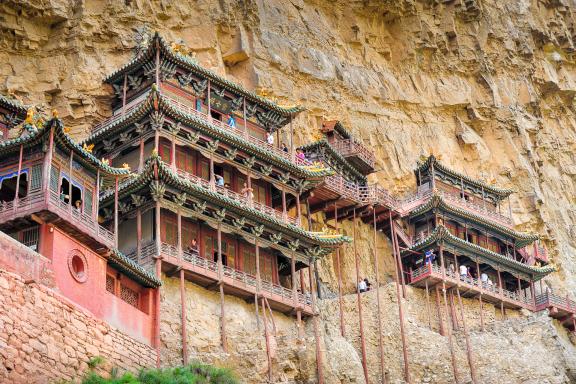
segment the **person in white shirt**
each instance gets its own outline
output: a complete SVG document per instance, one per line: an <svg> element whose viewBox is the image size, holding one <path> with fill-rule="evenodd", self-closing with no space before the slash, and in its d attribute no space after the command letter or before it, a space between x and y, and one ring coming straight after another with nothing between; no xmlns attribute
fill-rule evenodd
<svg viewBox="0 0 576 384"><path fill-rule="evenodd" d="M483 286L486 286L488 281L488 275L484 272L482 272L481 275L481 282Z"/></svg>
<svg viewBox="0 0 576 384"><path fill-rule="evenodd" d="M367 289L367 285L365 281L363 280L359 280L358 285L358 291L361 293L366 292Z"/></svg>
<svg viewBox="0 0 576 384"><path fill-rule="evenodd" d="M467 274L468 274L468 270L466 266L465 265L461 265L460 264L459 269L461 280L466 280Z"/></svg>
<svg viewBox="0 0 576 384"><path fill-rule="evenodd" d="M274 144L274 137L273 133L269 132L267 132L267 136L266 138L268 145L273 146Z"/></svg>

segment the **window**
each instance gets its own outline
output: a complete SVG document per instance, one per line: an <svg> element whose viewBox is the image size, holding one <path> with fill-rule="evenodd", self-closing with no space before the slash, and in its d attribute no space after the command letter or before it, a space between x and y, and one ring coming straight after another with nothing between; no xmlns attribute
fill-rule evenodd
<svg viewBox="0 0 576 384"><path fill-rule="evenodd" d="M88 265L86 257L78 250L73 250L69 253L68 260L68 264L69 270L72 276L77 282L82 283L86 282L88 278Z"/></svg>
<svg viewBox="0 0 576 384"><path fill-rule="evenodd" d="M169 164L171 163L171 143L161 142L160 145L159 151L159 155L162 161Z"/></svg>
<svg viewBox="0 0 576 384"><path fill-rule="evenodd" d="M255 249L250 247L243 247L242 255L243 259L243 271L244 271L249 274L256 275L256 262Z"/></svg>
<svg viewBox="0 0 576 384"><path fill-rule="evenodd" d="M108 274L106 274L106 290L111 293L114 294L115 294L115 278L112 276Z"/></svg>
<svg viewBox="0 0 576 384"><path fill-rule="evenodd" d="M176 152L176 164L177 168L186 172L190 174L194 174L194 159L192 151L188 149L179 148Z"/></svg>
<svg viewBox="0 0 576 384"><path fill-rule="evenodd" d="M42 164L37 164L32 167L31 176L30 190L33 191L38 190L41 188L42 184Z"/></svg>
<svg viewBox="0 0 576 384"><path fill-rule="evenodd" d="M57 192L58 187L59 173L59 169L53 165L51 166L50 175L50 188L53 192Z"/></svg>
<svg viewBox="0 0 576 384"><path fill-rule="evenodd" d="M273 268L273 263L272 256L268 254L264 253L260 253L260 265L261 279L266 281L273 282L273 275L274 277Z"/></svg>
<svg viewBox="0 0 576 384"><path fill-rule="evenodd" d="M0 201L13 201L15 197L16 193L16 186L17 180L19 182L18 197L21 198L26 196L28 191L28 170L21 170L19 181L18 176L18 172L16 172L0 177Z"/></svg>
<svg viewBox="0 0 576 384"><path fill-rule="evenodd" d="M163 229L161 239L164 242L171 245L177 245L178 237L178 231L177 220L176 216L170 213L162 214Z"/></svg>
<svg viewBox="0 0 576 384"><path fill-rule="evenodd" d="M129 304L135 307L135 308L139 308L139 293L136 291L123 284L121 284L120 293L120 298Z"/></svg>
<svg viewBox="0 0 576 384"><path fill-rule="evenodd" d="M199 172L201 178L205 180L210 180L210 166L208 161L203 159L203 160L200 161Z"/></svg>
<svg viewBox="0 0 576 384"><path fill-rule="evenodd" d="M192 239L197 239L197 226L192 222L183 219L182 222L182 247L185 251L192 243Z"/></svg>
<svg viewBox="0 0 576 384"><path fill-rule="evenodd" d="M266 187L258 183L253 184L254 199L255 201L265 205L267 204L267 191Z"/></svg>
<svg viewBox="0 0 576 384"><path fill-rule="evenodd" d="M84 202L84 212L91 214L93 209L93 191L86 189L85 197Z"/></svg>

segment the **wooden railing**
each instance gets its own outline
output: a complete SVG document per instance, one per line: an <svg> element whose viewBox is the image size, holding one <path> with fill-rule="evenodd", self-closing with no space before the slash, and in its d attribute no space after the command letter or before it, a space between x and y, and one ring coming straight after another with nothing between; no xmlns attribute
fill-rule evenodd
<svg viewBox="0 0 576 384"><path fill-rule="evenodd" d="M540 294L536 296L536 304L537 310L541 310L552 307L556 307L570 313L576 313L576 302L572 300L566 296L559 296L547 290L545 292Z"/></svg>
<svg viewBox="0 0 576 384"><path fill-rule="evenodd" d="M442 191L437 192L446 200L456 205L474 212L482 216L486 216L495 221L506 226L512 226L512 222L511 218L501 214L493 210L487 208L482 204L480 204L463 199L458 195L453 194Z"/></svg>
<svg viewBox="0 0 576 384"><path fill-rule="evenodd" d="M239 202L245 206L252 208L271 216L281 221L289 223L293 225L297 225L297 218L292 217L287 214L285 215L281 212L273 208L252 199L228 188L212 185L209 181L197 176L178 169L177 174L181 177L199 185L207 189L218 193L224 196Z"/></svg>
<svg viewBox="0 0 576 384"><path fill-rule="evenodd" d="M145 93L139 96L135 99L130 102L122 112L122 108L117 109L112 116L105 120L95 125L92 129L92 134L94 134L119 120L129 113L136 109L146 98L149 92L145 92Z"/></svg>
<svg viewBox="0 0 576 384"><path fill-rule="evenodd" d="M507 290L503 288L501 289L495 284L491 284L487 282L483 282L476 278L472 277L462 277L455 271L446 268L445 273L446 280L451 282L454 284L459 284L491 295L495 297L500 297L507 299L507 301L514 302L529 309L534 310L533 302L532 298L517 292ZM416 282L429 276L433 276L439 279L443 279L442 268L436 264L429 263L415 270L411 271L410 276L410 282Z"/></svg>
<svg viewBox="0 0 576 384"><path fill-rule="evenodd" d="M21 216L29 213L33 213L42 209L45 205L45 196L44 191L40 190L23 197L16 200L5 202L0 202L0 222L4 222L12 219L17 216Z"/></svg>
<svg viewBox="0 0 576 384"><path fill-rule="evenodd" d="M228 124L216 119L209 115L197 110L193 107L179 101L173 97L163 93L163 97L176 108L188 114L198 117L207 122L217 127L227 131L261 148L264 148L274 154L298 165L303 166L308 166L313 164L310 161L296 157L291 153L269 144L265 140L252 136L246 131L238 127L234 127Z"/></svg>
<svg viewBox="0 0 576 384"><path fill-rule="evenodd" d="M341 154L344 157L357 156L365 162L370 168L374 168L375 164L375 158L374 154L363 145L352 139L347 139L345 140L334 140L330 141L330 145L332 146L334 150Z"/></svg>
<svg viewBox="0 0 576 384"><path fill-rule="evenodd" d="M80 230L100 241L105 245L109 247L113 247L115 238L114 233L99 225L93 216L80 211L73 207L68 203L59 198L59 196L57 192L50 190L49 195L49 209L53 209L60 217L71 222L73 224Z"/></svg>

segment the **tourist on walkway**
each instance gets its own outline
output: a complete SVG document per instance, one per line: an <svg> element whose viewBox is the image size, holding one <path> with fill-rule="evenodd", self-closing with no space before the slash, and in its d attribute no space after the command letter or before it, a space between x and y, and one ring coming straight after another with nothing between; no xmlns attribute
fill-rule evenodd
<svg viewBox="0 0 576 384"><path fill-rule="evenodd" d="M224 187L225 183L224 178L221 176L217 174L215 174L214 176L215 178L217 188L218 187Z"/></svg>
<svg viewBox="0 0 576 384"><path fill-rule="evenodd" d="M372 284L371 284L367 278L365 278L364 281L366 285L366 291L370 291L371 289Z"/></svg>
<svg viewBox="0 0 576 384"><path fill-rule="evenodd" d="M301 160L306 160L306 157L303 151L301 150L303 149L297 149L296 153L297 151L296 157Z"/></svg>
<svg viewBox="0 0 576 384"><path fill-rule="evenodd" d="M287 153L289 152L288 148L286 144L287 143L282 143L282 151L286 152Z"/></svg>
<svg viewBox="0 0 576 384"><path fill-rule="evenodd" d="M268 145L273 146L274 144L274 137L273 133L269 132L267 132L266 136L266 140L268 144Z"/></svg>
<svg viewBox="0 0 576 384"><path fill-rule="evenodd" d="M468 269L465 265L461 264L459 268L460 276L461 280L465 281L468 274Z"/></svg>
<svg viewBox="0 0 576 384"><path fill-rule="evenodd" d="M484 272L482 272L481 275L481 280L482 286L486 286L488 282L488 275Z"/></svg>
<svg viewBox="0 0 576 384"><path fill-rule="evenodd" d="M358 291L361 293L363 293L367 291L367 286L365 281L361 279L360 278L358 285Z"/></svg>

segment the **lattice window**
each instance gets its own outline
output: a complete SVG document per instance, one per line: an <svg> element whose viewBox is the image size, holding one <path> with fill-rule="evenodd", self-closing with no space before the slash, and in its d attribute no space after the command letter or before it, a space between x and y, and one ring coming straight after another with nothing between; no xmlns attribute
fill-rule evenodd
<svg viewBox="0 0 576 384"><path fill-rule="evenodd" d="M115 287L115 278L107 274L106 277L106 290L111 293L114 294L115 292L114 285Z"/></svg>
<svg viewBox="0 0 576 384"><path fill-rule="evenodd" d="M93 205L93 198L92 191L88 189L86 189L84 199L84 212L88 214L90 214L92 213Z"/></svg>
<svg viewBox="0 0 576 384"><path fill-rule="evenodd" d="M51 166L50 183L50 189L55 192L59 191L58 190L59 176L59 172L58 168L53 165Z"/></svg>
<svg viewBox="0 0 576 384"><path fill-rule="evenodd" d="M138 303L139 295L136 291L124 285L121 285L121 290L120 295L121 299L125 301L129 304L137 308L139 307Z"/></svg>
<svg viewBox="0 0 576 384"><path fill-rule="evenodd" d="M31 175L31 179L30 190L32 191L40 189L42 185L42 164L37 164L32 167Z"/></svg>
<svg viewBox="0 0 576 384"><path fill-rule="evenodd" d="M38 250L39 232L39 226L34 226L36 227L29 228L21 231L20 235L20 239L21 243L34 250Z"/></svg>

